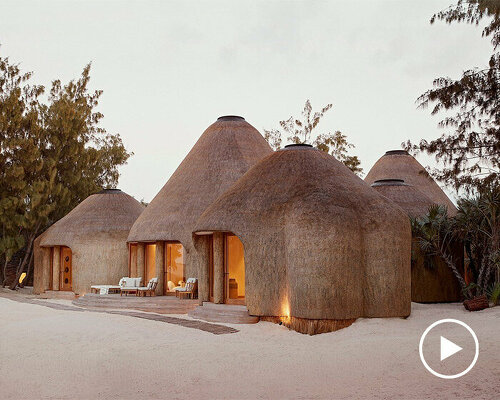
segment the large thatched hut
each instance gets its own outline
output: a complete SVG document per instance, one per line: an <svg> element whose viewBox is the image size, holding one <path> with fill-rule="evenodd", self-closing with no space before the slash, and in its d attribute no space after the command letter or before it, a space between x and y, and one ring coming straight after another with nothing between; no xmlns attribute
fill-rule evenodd
<svg viewBox="0 0 500 400"><path fill-rule="evenodd" d="M399 179L410 185L414 186L418 190L429 198L435 204L445 205L448 209L448 215L456 215L456 207L444 192L419 162L405 150L392 150L386 152L374 165L365 177L365 181L371 185L377 180L392 179Z"/></svg>
<svg viewBox="0 0 500 400"><path fill-rule="evenodd" d="M34 293L39 294L49 290L73 292L80 295L90 291L91 285L100 284L118 284L119 279L128 274L128 254L126 240L131 227L144 208L137 200L118 189L105 189L98 193L90 196L83 201L69 213L50 227L35 240L34 285Z"/></svg>
<svg viewBox="0 0 500 400"><path fill-rule="evenodd" d="M411 235L409 219L400 208L372 189L335 158L308 145L291 145L266 157L252 168L204 212L196 224L194 240L204 259L199 272L201 302L229 303L233 300L243 300L250 314L273 320L281 319L285 324L301 332L316 333L337 329L348 325L359 317L385 317L408 316L410 312L410 257ZM230 239L237 237L243 245L231 247ZM238 295L236 285L244 285L244 297ZM244 280L238 282L237 272L242 267Z"/></svg>
<svg viewBox="0 0 500 400"><path fill-rule="evenodd" d="M242 117L234 116L224 116L208 127L174 173L132 227L128 239L130 251L130 276L142 276L147 280L153 277L158 277L157 294L173 294L175 288L185 282L187 278L197 276L197 254L194 250L192 238L195 222L203 212L217 197L223 193L252 166L265 156L272 152L270 147L260 133Z"/></svg>
<svg viewBox="0 0 500 400"><path fill-rule="evenodd" d="M460 286L451 270L440 257L433 255L425 255L420 248L417 239L413 237L412 244L412 278L411 285L412 301L419 302L447 302L458 301L461 296ZM430 207L436 203L416 188L400 179L385 179L376 181L370 186L398 205L411 217L416 218L425 215ZM450 252L451 256L461 273L463 271L463 249L461 243L456 242Z"/></svg>

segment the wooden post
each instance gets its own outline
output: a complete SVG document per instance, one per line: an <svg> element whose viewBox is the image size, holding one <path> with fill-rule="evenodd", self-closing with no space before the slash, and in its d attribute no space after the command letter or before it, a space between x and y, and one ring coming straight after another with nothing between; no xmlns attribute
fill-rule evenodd
<svg viewBox="0 0 500 400"><path fill-rule="evenodd" d="M144 284L145 276L145 244L143 243L138 243L137 246L137 276L135 277L142 277L143 282Z"/></svg>
<svg viewBox="0 0 500 400"><path fill-rule="evenodd" d="M158 283L155 292L156 295L164 295L164 285L165 251L165 242L161 241L156 242L155 263L155 267L156 271L155 275L158 279Z"/></svg>
<svg viewBox="0 0 500 400"><path fill-rule="evenodd" d="M223 233L219 232L214 232L213 237L213 251L214 273L214 303L220 304L224 302L224 237Z"/></svg>
<svg viewBox="0 0 500 400"><path fill-rule="evenodd" d="M195 244L195 249L190 253L188 253L188 257L186 261L193 269L193 275L198 277L198 301L199 305L203 305L203 302L209 302L210 286L210 281L209 270L211 261L211 257L212 235L203 235L201 236L197 236L194 242Z"/></svg>
<svg viewBox="0 0 500 400"><path fill-rule="evenodd" d="M130 268L129 273L130 273L130 277L137 277L137 244L130 244L129 247Z"/></svg>
<svg viewBox="0 0 500 400"><path fill-rule="evenodd" d="M52 286L52 290L59 290L60 286L60 248L59 246L55 246L53 252L53 258L52 263L53 267Z"/></svg>

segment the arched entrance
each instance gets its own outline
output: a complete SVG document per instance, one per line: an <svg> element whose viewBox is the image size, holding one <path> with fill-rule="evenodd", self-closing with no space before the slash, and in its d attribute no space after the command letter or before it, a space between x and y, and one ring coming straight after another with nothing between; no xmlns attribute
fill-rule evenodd
<svg viewBox="0 0 500 400"><path fill-rule="evenodd" d="M235 234L224 234L224 278L224 287L225 291L224 302L230 304L245 304L245 272L244 249L243 244Z"/></svg>

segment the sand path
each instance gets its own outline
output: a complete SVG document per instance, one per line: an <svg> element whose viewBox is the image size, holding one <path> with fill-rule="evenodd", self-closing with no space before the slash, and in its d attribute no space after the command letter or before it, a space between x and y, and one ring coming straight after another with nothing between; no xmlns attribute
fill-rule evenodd
<svg viewBox="0 0 500 400"><path fill-rule="evenodd" d="M458 304L425 305L413 304L412 315L407 319L360 319L350 327L333 333L310 337L264 321L253 325L233 325L239 332L227 335L218 335L177 325L113 314L66 311L0 298L0 313L2 320L0 348L0 399L92 399L235 398L294 398L453 399L492 399L498 396L500 385L500 306L471 314ZM479 336L480 355L476 366L464 377L454 380L443 380L433 376L422 366L418 353L418 342L422 333L429 324L441 318L457 318L469 324Z"/></svg>

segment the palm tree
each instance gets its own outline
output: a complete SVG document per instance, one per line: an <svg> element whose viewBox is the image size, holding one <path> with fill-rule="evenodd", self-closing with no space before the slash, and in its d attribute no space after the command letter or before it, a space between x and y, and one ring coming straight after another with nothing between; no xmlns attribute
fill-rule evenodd
<svg viewBox="0 0 500 400"><path fill-rule="evenodd" d="M437 256L443 259L448 267L450 268L459 282L463 292L468 297L470 296L467 283L453 261L451 254L451 247L454 236L454 224L452 219L448 218L446 207L441 205L432 205L428 210L426 215L416 218L411 218L411 223L413 234L416 238L422 251L428 256Z"/></svg>

